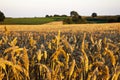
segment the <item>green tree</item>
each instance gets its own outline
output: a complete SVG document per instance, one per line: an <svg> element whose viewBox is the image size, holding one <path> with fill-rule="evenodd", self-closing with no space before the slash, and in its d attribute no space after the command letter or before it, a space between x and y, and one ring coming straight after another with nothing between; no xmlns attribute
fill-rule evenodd
<svg viewBox="0 0 120 80"><path fill-rule="evenodd" d="M80 15L75 11L71 11L70 14L71 17L78 16Z"/></svg>
<svg viewBox="0 0 120 80"><path fill-rule="evenodd" d="M97 13L94 12L94 14L93 12L91 16L93 17L97 17Z"/></svg>
<svg viewBox="0 0 120 80"><path fill-rule="evenodd" d="M48 15L45 16L46 18L51 16Z"/></svg>
<svg viewBox="0 0 120 80"><path fill-rule="evenodd" d="M75 24L86 23L86 21L75 11L71 11L70 13L70 17L66 18L63 22L69 24Z"/></svg>
<svg viewBox="0 0 120 80"><path fill-rule="evenodd" d="M70 15L72 19L72 22L76 24L77 23L79 23L80 18L81 20L81 16L79 16L79 15L76 11L72 11L71 10Z"/></svg>
<svg viewBox="0 0 120 80"><path fill-rule="evenodd" d="M4 21L5 17L4 13L0 11L0 22Z"/></svg>

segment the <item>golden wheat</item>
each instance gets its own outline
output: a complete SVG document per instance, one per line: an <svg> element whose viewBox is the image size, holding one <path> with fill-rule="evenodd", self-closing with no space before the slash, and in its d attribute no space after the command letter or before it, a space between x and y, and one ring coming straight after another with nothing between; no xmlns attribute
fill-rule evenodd
<svg viewBox="0 0 120 80"><path fill-rule="evenodd" d="M72 30L68 29L70 27L66 26L63 26L71 32L69 32L69 33L65 31L59 26L58 30L59 30L57 34L55 30L51 30L51 32L42 32L44 33L38 32L15 32L9 31L7 27L4 27L4 33L0 31L0 80L111 80L119 80L120 78L120 61L119 63L120 57L120 52L119 48L120 46L120 42L119 38L120 34L116 31L117 29L112 30L113 28L108 30L106 26L105 28L107 29L98 29L92 30L95 28L91 27L92 29L85 27L86 30L83 31L82 26L80 29L82 29L82 30L78 32L74 29ZM91 30L88 32L87 28ZM104 30L102 31L97 31L99 30ZM113 37L118 36L115 38ZM43 26L42 29L44 29Z"/></svg>

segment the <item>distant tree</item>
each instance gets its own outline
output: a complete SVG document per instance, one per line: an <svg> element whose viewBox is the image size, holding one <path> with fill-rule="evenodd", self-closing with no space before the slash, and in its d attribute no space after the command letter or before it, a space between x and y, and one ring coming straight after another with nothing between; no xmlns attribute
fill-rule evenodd
<svg viewBox="0 0 120 80"><path fill-rule="evenodd" d="M71 11L70 14L71 17L73 22L76 23L80 22L79 21L79 14L75 11Z"/></svg>
<svg viewBox="0 0 120 80"><path fill-rule="evenodd" d="M51 16L48 15L45 16L46 18Z"/></svg>
<svg viewBox="0 0 120 80"><path fill-rule="evenodd" d="M71 11L70 14L71 17L78 16L80 15L75 11Z"/></svg>
<svg viewBox="0 0 120 80"><path fill-rule="evenodd" d="M81 23L85 23L85 20L75 11L71 11L70 13L73 23L77 24Z"/></svg>
<svg viewBox="0 0 120 80"><path fill-rule="evenodd" d="M75 11L71 11L70 13L70 17L67 17L64 21L64 23L71 24L75 24L86 23L85 19L84 19Z"/></svg>
<svg viewBox="0 0 120 80"><path fill-rule="evenodd" d="M92 16L93 17L97 17L97 13L92 13L91 17Z"/></svg>
<svg viewBox="0 0 120 80"><path fill-rule="evenodd" d="M0 11L0 22L4 21L5 17L4 13Z"/></svg>

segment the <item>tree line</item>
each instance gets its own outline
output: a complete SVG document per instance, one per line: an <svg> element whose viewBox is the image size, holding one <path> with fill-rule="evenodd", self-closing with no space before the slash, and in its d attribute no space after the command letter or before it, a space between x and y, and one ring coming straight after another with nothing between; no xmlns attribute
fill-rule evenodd
<svg viewBox="0 0 120 80"><path fill-rule="evenodd" d="M71 11L70 14L70 16L64 15L60 15L56 14L52 15L47 15L45 16L46 18L57 17L55 18L59 17L64 17L63 23L66 24L74 24L87 23L99 23L97 22L106 23L119 22L120 22L120 16L119 15L117 16L104 16L102 17L98 16L98 14L94 12L90 15L92 16L86 17L84 17L78 14L79 13L75 11ZM0 22L3 22L5 18L5 17L4 13L0 11ZM57 18L59 19L61 18Z"/></svg>
<svg viewBox="0 0 120 80"><path fill-rule="evenodd" d="M98 14L94 12L91 14L92 15L87 17L86 15L85 17L80 15L75 11L71 11L70 13L70 17L69 15L64 21L63 20L64 24L77 24L90 23L107 23L120 22L120 15L114 16L98 16Z"/></svg>

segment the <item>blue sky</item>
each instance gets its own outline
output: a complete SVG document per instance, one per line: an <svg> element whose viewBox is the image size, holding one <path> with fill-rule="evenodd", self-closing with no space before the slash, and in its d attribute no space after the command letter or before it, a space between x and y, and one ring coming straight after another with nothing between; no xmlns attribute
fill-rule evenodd
<svg viewBox="0 0 120 80"><path fill-rule="evenodd" d="M32 17L37 16L35 17L44 16L47 14L51 15L58 14L62 15L63 14L69 15L70 11L74 10L78 12L80 15L84 16L88 15L87 16L91 15L92 12L96 12L99 15L120 15L120 0L0 0L0 9L3 13L4 11L5 16L10 17Z"/></svg>

